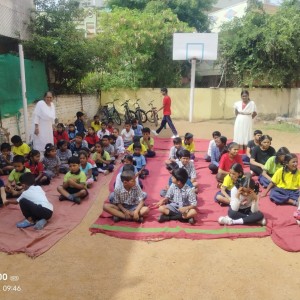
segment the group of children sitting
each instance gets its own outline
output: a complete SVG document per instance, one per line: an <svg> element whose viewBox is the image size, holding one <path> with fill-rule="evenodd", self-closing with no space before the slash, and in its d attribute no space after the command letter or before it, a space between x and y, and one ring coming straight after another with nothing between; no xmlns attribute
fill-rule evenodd
<svg viewBox="0 0 300 300"><path fill-rule="evenodd" d="M147 196L141 180L150 174L146 167L147 159L155 157L154 140L150 135L150 129L139 124L137 120L133 120L131 124L127 122L121 132L113 126L112 120L101 123L97 115L86 130L82 112L77 112L77 121L66 128L59 122L54 133L54 144L47 144L42 159L39 151L32 149L17 136L11 138L12 147L8 142L1 145L0 164L0 173L8 176L6 184L0 178L1 201L4 205L11 204L19 204L25 219L17 224L18 229L33 226L38 230L43 229L53 212L53 206L48 200L40 185L49 184L52 178L64 173L63 184L57 188L60 201L69 201L79 204L88 194L88 188L92 187L100 173L108 174L113 171L117 160L122 160L123 164L116 179L114 192L109 195L109 203L104 204L104 210L112 215L114 221L129 220L142 222L149 210L145 203ZM253 176L258 176L258 181L265 189L261 196L266 196L270 190L270 199L277 204L289 204L298 206L299 200L300 174L297 168L297 156L290 153L284 146L277 151L271 146L271 137L256 129L254 133L254 139L248 143L247 152L242 156L236 143L227 143L227 138L215 131L205 159L212 174L216 174L216 182L220 188L215 197L215 201L221 205L229 205L228 216L219 217L219 223L223 225L258 223L265 225L266 221L258 206L259 184L254 181ZM157 222L177 220L194 224L197 211L197 195L199 188L194 162L195 156L195 146L192 133L186 133L183 140L179 137L173 138L173 146L170 150L166 166L171 175L166 186L161 192L162 199L153 205L161 212ZM249 173L244 170L245 164L250 164Z"/></svg>
<svg viewBox="0 0 300 300"><path fill-rule="evenodd" d="M297 168L298 160L296 154L291 154L286 147L281 147L277 151L271 146L272 138L268 135L264 135L261 130L255 130L253 139L248 142L246 153L240 153L239 145L233 142L227 145L227 138L221 135L219 131L213 132L213 139L210 144L205 160L210 162L209 167L212 174L216 174L216 179L220 188L214 198L217 203L229 206L228 216L223 216L219 218L219 223L225 225L258 223L265 225L266 221L263 215L259 210L258 205L258 195L260 186L264 189L261 194L261 197L265 197L270 191L270 200L277 204L288 204L297 206L299 212L299 203L300 173ZM299 225L299 214L296 212L295 217ZM245 165L250 165L249 171L245 172Z"/></svg>

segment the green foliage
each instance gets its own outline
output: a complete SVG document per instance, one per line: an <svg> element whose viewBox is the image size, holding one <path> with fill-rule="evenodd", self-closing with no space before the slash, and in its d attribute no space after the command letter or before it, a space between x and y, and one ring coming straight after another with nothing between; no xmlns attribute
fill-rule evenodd
<svg viewBox="0 0 300 300"><path fill-rule="evenodd" d="M108 0L109 7L125 7L130 9L147 10L157 10L157 13L161 13L162 11L167 9L171 9L173 13L177 15L178 19L183 22L185 22L191 27L195 27L199 32L208 31L209 20L206 12L210 10L213 3L216 3L216 0L208 0L204 1L194 0L154 0L150 1L144 0Z"/></svg>
<svg viewBox="0 0 300 300"><path fill-rule="evenodd" d="M94 71L87 76L83 82L83 86L86 90L101 89L103 90L118 87L132 88L143 87L178 86L180 83L180 75L182 62L176 62L172 60L172 36L174 32L191 32L193 28L189 28L185 23L179 21L176 15L173 14L171 10L165 10L158 14L146 11L124 9L115 9L111 12L101 12L99 16L100 23L99 28L101 32L92 41L94 52L94 56L98 58L94 63Z"/></svg>
<svg viewBox="0 0 300 300"><path fill-rule="evenodd" d="M266 14L260 6L252 6L243 18L236 18L231 22L224 24L219 36L220 50L220 58L219 62L225 69L229 80L234 78L238 81L234 83L244 86L260 86L283 87L291 87L299 80L300 68L300 41L298 37L300 36L300 10L299 1L286 1L274 15Z"/></svg>
<svg viewBox="0 0 300 300"><path fill-rule="evenodd" d="M45 62L49 72L48 77L50 83L50 87L59 93L68 92L73 92L78 91L78 87L81 80L92 68L92 61L93 57L89 47L89 42L84 36L84 32L77 30L75 20L83 16L84 12L78 8L78 1L66 1L62 0L58 1L50 0L45 1L41 0L36 0L35 3L37 8L34 12L31 24L32 40L25 42L25 49L26 55L33 59L41 60Z"/></svg>

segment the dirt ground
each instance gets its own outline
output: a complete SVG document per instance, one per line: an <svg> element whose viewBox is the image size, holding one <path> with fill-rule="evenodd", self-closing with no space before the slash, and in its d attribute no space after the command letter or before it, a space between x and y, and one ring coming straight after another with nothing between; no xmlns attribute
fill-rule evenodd
<svg viewBox="0 0 300 300"><path fill-rule="evenodd" d="M149 242L125 240L110 237L103 234L90 235L88 228L101 213L103 201L108 196L108 185L106 185L81 224L45 253L37 258L32 259L23 254L11 255L0 253L0 273L19 276L18 284L23 291L3 292L2 287L6 283L0 280L0 299L7 299L107 299L243 299L298 299L300 290L300 253L289 253L276 246L269 237L258 239L237 239L195 240L173 239L156 242ZM229 138L232 138L233 128L233 121L212 121L189 124L185 121L176 121L175 124L182 136L188 130L200 138L210 138L212 130L219 130ZM291 152L300 152L300 135L295 133L284 133L277 131L267 131L273 138L273 147L287 146ZM169 130L163 132L162 136L171 136ZM255 124L254 129L263 128L262 124Z"/></svg>

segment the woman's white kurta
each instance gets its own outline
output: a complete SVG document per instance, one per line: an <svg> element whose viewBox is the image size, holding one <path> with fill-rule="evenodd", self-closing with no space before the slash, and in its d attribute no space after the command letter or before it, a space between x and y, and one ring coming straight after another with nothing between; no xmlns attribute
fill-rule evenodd
<svg viewBox="0 0 300 300"><path fill-rule="evenodd" d="M40 151L45 151L45 145L48 143L54 143L53 133L53 129L52 125L54 124L55 120L55 107L53 103L51 101L51 106L48 106L44 100L40 100L36 105L35 109L33 113L33 149ZM39 129L39 133L38 135L34 134L34 130L35 124L38 124Z"/></svg>
<svg viewBox="0 0 300 300"><path fill-rule="evenodd" d="M237 114L234 126L234 136L233 141L240 145L247 145L248 143L252 138L253 134L252 125L253 124L252 117L253 112L257 112L256 106L254 102L255 101L249 101L249 102L243 110L242 105L243 101L237 101L234 105L234 109L238 111L239 113Z"/></svg>

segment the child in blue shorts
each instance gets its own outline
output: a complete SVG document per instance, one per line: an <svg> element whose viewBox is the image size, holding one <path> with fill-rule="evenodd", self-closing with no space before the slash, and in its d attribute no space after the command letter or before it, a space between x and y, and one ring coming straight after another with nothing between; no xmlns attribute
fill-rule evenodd
<svg viewBox="0 0 300 300"><path fill-rule="evenodd" d="M142 222L145 215L149 212L149 208L144 204L145 196L140 187L136 183L135 175L133 171L123 171L121 175L121 180L124 186L116 187L114 191L114 198L113 203L105 203L103 209L105 211L112 215L114 222L118 222L121 220L126 220L131 221Z"/></svg>
<svg viewBox="0 0 300 300"><path fill-rule="evenodd" d="M173 171L172 176L172 184L168 190L166 196L156 204L160 212L162 213L158 219L158 222L162 223L163 222L173 220L188 221L191 225L195 224L195 217L197 213L196 209L197 203L196 195L193 189L189 187L186 183L188 178L188 174L186 170L182 168L180 168Z"/></svg>
<svg viewBox="0 0 300 300"><path fill-rule="evenodd" d="M140 143L134 143L133 148L134 151L133 156L133 160L135 161L137 170L138 170L139 176L142 180L143 179L148 175L149 175L149 172L146 168L145 170L146 165L146 161L145 157L141 154L141 150L142 148Z"/></svg>

